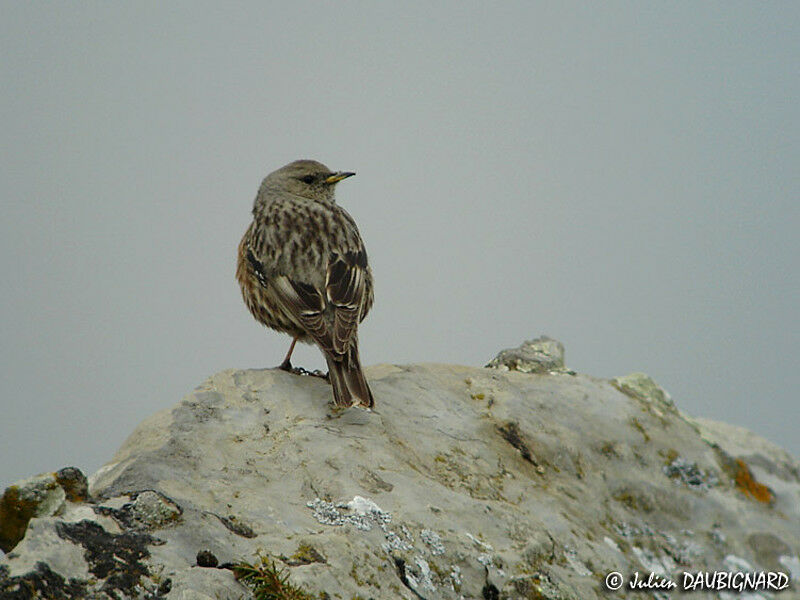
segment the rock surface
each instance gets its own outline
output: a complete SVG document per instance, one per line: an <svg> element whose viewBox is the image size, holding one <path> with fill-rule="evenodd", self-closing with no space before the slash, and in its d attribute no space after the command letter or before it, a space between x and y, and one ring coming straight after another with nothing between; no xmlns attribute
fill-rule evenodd
<svg viewBox="0 0 800 600"><path fill-rule="evenodd" d="M544 374L445 365L375 366L366 371L377 402L376 411L331 409L329 387L323 380L272 370L225 371L213 376L176 405L143 421L110 462L90 478L89 500L61 492L57 508L32 515L23 539L0 560L0 598L161 598L195 600L247 598L251 595L226 566L262 554L279 564L294 585L303 586L313 598L432 599L526 598L530 599L681 598L680 591L610 592L603 586L606 573L653 573L679 581L681 571L770 570L789 574L791 587L774 598L797 598L800 585L800 463L786 452L745 430L682 415L662 389L641 374L610 381L570 373L561 366ZM693 592L691 598L735 598L735 592ZM752 592L748 599L774 597L766 592Z"/></svg>
<svg viewBox="0 0 800 600"><path fill-rule="evenodd" d="M511 370L526 373L543 373L566 372L564 360L565 353L563 343L546 336L542 336L533 340L528 340L515 348L503 350L485 366L505 371Z"/></svg>
<svg viewBox="0 0 800 600"><path fill-rule="evenodd" d="M8 487L0 498L0 550L7 551L14 547L24 536L31 518L50 516L63 511L66 500L80 502L88 499L88 481L80 470L68 467L53 473L42 474L16 483Z"/></svg>

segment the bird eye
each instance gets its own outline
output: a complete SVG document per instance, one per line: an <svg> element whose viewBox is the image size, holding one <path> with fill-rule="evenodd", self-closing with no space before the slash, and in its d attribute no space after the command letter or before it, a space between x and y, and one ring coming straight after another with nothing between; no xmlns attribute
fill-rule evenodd
<svg viewBox="0 0 800 600"><path fill-rule="evenodd" d="M315 177L312 175L308 175L301 178L301 181L307 184L311 184L315 181Z"/></svg>

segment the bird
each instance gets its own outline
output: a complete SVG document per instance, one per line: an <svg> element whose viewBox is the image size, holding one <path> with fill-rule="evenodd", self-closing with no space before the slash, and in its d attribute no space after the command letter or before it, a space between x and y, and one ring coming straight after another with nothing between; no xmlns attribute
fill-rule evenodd
<svg viewBox="0 0 800 600"><path fill-rule="evenodd" d="M269 328L292 336L292 342L280 368L292 372L291 356L297 342L316 343L326 360L335 406L344 408L355 405L371 409L374 405L374 397L362 370L358 348L358 327L374 303L373 279L364 243L354 220L334 199L337 183L356 174L349 171L333 171L318 161L304 159L292 162L268 174L262 181L252 208L253 219L244 234L238 248L236 275L246 306L257 321Z"/></svg>

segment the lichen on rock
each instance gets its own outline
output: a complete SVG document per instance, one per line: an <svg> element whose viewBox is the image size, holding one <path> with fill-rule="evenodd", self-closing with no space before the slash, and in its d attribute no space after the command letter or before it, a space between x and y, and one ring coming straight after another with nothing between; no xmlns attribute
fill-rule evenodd
<svg viewBox="0 0 800 600"><path fill-rule="evenodd" d="M124 502L119 508L102 504L98 505L96 509L98 513L110 516L116 520L124 527L142 531L151 530L167 526L174 523L180 518L182 511L178 505L166 496L154 490L142 490L127 495L128 500Z"/></svg>
<svg viewBox="0 0 800 600"><path fill-rule="evenodd" d="M539 373L566 372L564 361L564 346L558 341L546 336L541 336L535 339L526 341L516 348L506 349L502 351L485 366L501 370L517 371L525 373Z"/></svg>
<svg viewBox="0 0 800 600"><path fill-rule="evenodd" d="M374 412L329 410L330 391L325 381L274 370L225 371L208 379L184 400L141 424L110 463L89 478L90 498L75 485L70 493L53 477L37 484L62 499L39 503L50 516L31 512L24 536L0 561L0 598L14 590L59 589L64 598L164 598L168 600L247 597L252 592L233 577L232 567L256 556L264 557L262 579L274 575L312 598L439 600L532 598L598 600L610 597L602 582L606 573L651 570L674 578L682 571L709 571L743 567L780 570L800 579L800 463L784 451L745 430L692 418L680 413L664 391L643 374L610 381L576 374L565 378L561 345L551 340L535 340L498 359L492 369L445 365L379 365L365 370L379 405ZM6 492L12 506L27 506L16 489Z"/></svg>
<svg viewBox="0 0 800 600"><path fill-rule="evenodd" d="M0 498L0 549L8 553L23 538L29 522L33 518L54 515L63 509L67 495L54 473L47 473L18 482L8 487Z"/></svg>
<svg viewBox="0 0 800 600"><path fill-rule="evenodd" d="M626 394L636 399L650 404L657 410L661 410L674 413L676 412L675 406L669 393L656 383L649 375L640 372L636 372L625 376L616 377L611 380L613 385Z"/></svg>

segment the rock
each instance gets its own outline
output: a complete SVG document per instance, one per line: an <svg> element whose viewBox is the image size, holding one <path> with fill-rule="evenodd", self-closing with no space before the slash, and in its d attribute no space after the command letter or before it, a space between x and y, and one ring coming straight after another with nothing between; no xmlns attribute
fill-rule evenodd
<svg viewBox="0 0 800 600"><path fill-rule="evenodd" d="M175 406L148 419L135 430L113 459L88 480L92 501L67 505L55 516L32 516L23 540L0 560L0 598L30 598L48 593L53 597L202 599L251 597L248 588L234 576L240 563L260 564L310 598L419 599L535 598L587 600L610 598L602 582L611 570L628 575L650 571L680 582L680 573L731 569L778 570L800 580L800 463L788 453L746 431L684 416L642 376L608 381L580 375L564 377L556 360L554 375L442 365L376 366L366 370L377 401L376 410L331 410L329 386L322 380L274 370L224 371L210 378Z"/></svg>
<svg viewBox="0 0 800 600"><path fill-rule="evenodd" d="M16 483L8 487L0 500L0 549L7 552L14 548L23 537L29 522L33 518L53 515L63 508L66 497L65 491L60 485L55 475L51 473L36 476Z"/></svg>
<svg viewBox="0 0 800 600"><path fill-rule="evenodd" d="M651 406L656 414L661 414L661 411L675 412L676 409L670 395L649 376L644 373L637 372L628 375L612 379L612 384L624 393Z"/></svg>
<svg viewBox="0 0 800 600"><path fill-rule="evenodd" d="M61 513L65 508L65 501L82 502L88 500L88 482L81 470L75 467L66 467L54 473L45 473L13 484L6 489L0 500L0 549L4 552L10 552L23 537L30 520L35 517L45 517Z"/></svg>
<svg viewBox="0 0 800 600"><path fill-rule="evenodd" d="M182 512L179 506L162 494L153 490L146 490L139 492L135 492L111 499L98 505L96 509L98 513L108 515L114 518L121 526L142 531L164 527L178 520Z"/></svg>
<svg viewBox="0 0 800 600"><path fill-rule="evenodd" d="M666 475L681 482L691 488L699 490L707 490L717 484L718 478L714 472L707 473L698 467L696 463L690 463L683 457L677 456L662 468Z"/></svg>
<svg viewBox="0 0 800 600"><path fill-rule="evenodd" d="M196 557L196 562L197 566L211 568L216 568L219 564L218 560L214 554L207 550L201 550Z"/></svg>
<svg viewBox="0 0 800 600"><path fill-rule="evenodd" d="M525 373L544 373L565 371L564 358L564 346L558 341L545 336L523 342L519 347L502 351L485 366L502 370L518 371Z"/></svg>
<svg viewBox="0 0 800 600"><path fill-rule="evenodd" d="M54 474L55 479L65 492L66 499L72 502L83 502L88 500L88 480L81 470L75 467L67 467L61 469Z"/></svg>

